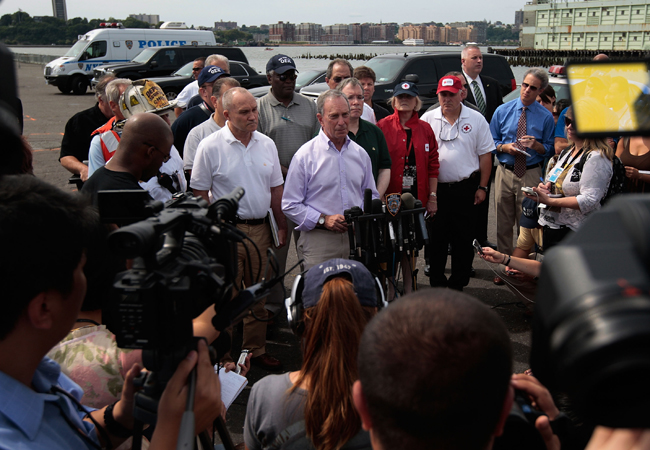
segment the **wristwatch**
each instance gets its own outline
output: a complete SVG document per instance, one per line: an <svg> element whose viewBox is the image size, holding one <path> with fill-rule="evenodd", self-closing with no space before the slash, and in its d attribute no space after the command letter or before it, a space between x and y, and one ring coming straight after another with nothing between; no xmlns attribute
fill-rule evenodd
<svg viewBox="0 0 650 450"><path fill-rule="evenodd" d="M482 190L487 193L488 189L488 187L484 186L478 186L478 189Z"/></svg>
<svg viewBox="0 0 650 450"><path fill-rule="evenodd" d="M320 226L324 226L325 222L325 214L321 213L321 214L318 220L318 225Z"/></svg>

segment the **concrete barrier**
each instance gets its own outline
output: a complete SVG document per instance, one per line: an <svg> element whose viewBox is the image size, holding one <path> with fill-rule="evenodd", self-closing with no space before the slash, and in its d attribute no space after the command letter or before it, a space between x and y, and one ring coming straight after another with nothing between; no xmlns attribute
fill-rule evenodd
<svg viewBox="0 0 650 450"><path fill-rule="evenodd" d="M34 64L39 64L44 65L48 63L53 60L58 58L58 56L50 55L27 54L25 53L13 53L15 62Z"/></svg>

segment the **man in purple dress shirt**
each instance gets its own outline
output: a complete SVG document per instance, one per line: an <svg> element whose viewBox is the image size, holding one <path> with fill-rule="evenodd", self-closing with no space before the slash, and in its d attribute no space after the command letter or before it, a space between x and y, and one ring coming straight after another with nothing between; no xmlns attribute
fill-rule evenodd
<svg viewBox="0 0 650 450"><path fill-rule="evenodd" d="M350 110L347 98L341 92L330 90L319 96L317 103L317 116L322 128L316 137L302 146L293 157L287 176L282 202L283 212L297 225L296 229L301 231L298 247L304 258L303 271L319 263L334 258L349 258L349 246L346 223L343 215L343 211L357 205L363 208L364 189L372 189L373 198L379 198L375 185L370 158L364 149L349 139L348 133Z"/></svg>

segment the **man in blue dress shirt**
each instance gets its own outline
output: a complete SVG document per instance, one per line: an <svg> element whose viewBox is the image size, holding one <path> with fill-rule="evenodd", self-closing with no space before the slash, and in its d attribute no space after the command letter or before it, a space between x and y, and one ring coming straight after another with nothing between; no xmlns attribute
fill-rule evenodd
<svg viewBox="0 0 650 450"><path fill-rule="evenodd" d="M495 180L495 196L497 208L497 245L500 252L511 254L513 247L513 226L519 227L519 218L521 214L521 204L524 197L521 187L533 187L539 185L544 159L554 154L554 134L555 124L552 114L540 104L536 102L536 97L548 84L548 76L542 68L531 68L526 72L521 87L520 97L498 107L495 112L490 124L490 128L496 147L495 151L499 164L497 168ZM501 280L494 279L496 284L502 284Z"/></svg>

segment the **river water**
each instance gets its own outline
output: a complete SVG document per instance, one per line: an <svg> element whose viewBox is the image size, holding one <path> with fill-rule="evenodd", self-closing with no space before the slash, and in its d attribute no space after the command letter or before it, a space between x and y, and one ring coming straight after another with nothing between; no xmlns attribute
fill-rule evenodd
<svg viewBox="0 0 650 450"><path fill-rule="evenodd" d="M272 47L272 50L268 50L264 47L241 47L248 60L250 65L260 72L264 73L267 62L273 55L283 53L295 59L298 70L325 69L329 62L329 57L333 55L346 57L353 56L350 60L353 66L361 65L363 61L372 57L383 54L422 51L435 51L457 53L461 51L461 47L453 46L389 46L358 45L354 46L290 46ZM52 46L36 47L22 47L16 46L9 49L16 53L47 55L56 57L63 56L69 48ZM513 66L512 70L518 83L522 81L523 75L529 67ZM482 52L487 52L487 47L481 47Z"/></svg>

